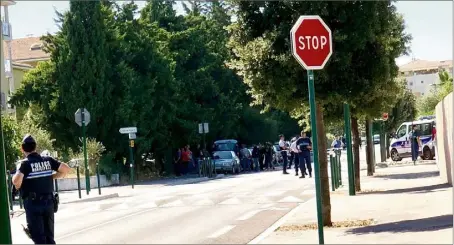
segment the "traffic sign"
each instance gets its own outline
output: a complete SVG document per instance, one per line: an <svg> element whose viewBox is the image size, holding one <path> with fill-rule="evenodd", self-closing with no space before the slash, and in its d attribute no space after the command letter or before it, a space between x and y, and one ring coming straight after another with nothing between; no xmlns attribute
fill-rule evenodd
<svg viewBox="0 0 454 245"><path fill-rule="evenodd" d="M126 127L124 128L120 128L119 132L122 134L126 134L137 133L137 127Z"/></svg>
<svg viewBox="0 0 454 245"><path fill-rule="evenodd" d="M90 114L86 108L79 108L75 113L75 122L80 126L82 126L82 124L83 118L85 122L85 126L89 124L90 120ZM84 112L83 115L82 117L82 112Z"/></svg>
<svg viewBox="0 0 454 245"><path fill-rule="evenodd" d="M204 134L209 133L209 127L208 123L199 123L199 132L200 134Z"/></svg>
<svg viewBox="0 0 454 245"><path fill-rule="evenodd" d="M300 16L299 18L291 30L291 42L292 54L301 65L307 70L318 70L323 69L332 54L332 36L330 28L326 24L319 16Z"/></svg>
<svg viewBox="0 0 454 245"><path fill-rule="evenodd" d="M387 121L389 117L388 113L383 113L382 119L385 121Z"/></svg>

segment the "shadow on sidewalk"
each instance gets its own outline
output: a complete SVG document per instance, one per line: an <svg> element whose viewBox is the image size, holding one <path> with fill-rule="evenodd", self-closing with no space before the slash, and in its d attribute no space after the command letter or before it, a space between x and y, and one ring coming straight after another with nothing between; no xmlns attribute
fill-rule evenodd
<svg viewBox="0 0 454 245"><path fill-rule="evenodd" d="M411 173L399 174L395 174L381 175L377 175L373 177L377 178L394 179L416 179L425 178L438 177L439 175L439 171L432 171L428 172Z"/></svg>
<svg viewBox="0 0 454 245"><path fill-rule="evenodd" d="M358 235L370 233L390 232L392 233L415 232L433 231L451 228L452 230L453 224L453 214L448 214L444 215L431 217L412 220L405 220L401 221L370 226L351 229L346 232L352 234L358 234Z"/></svg>
<svg viewBox="0 0 454 245"><path fill-rule="evenodd" d="M442 189L447 189L452 187L448 184L446 183L444 184L439 184L426 186L422 186L407 188L398 189L394 189L383 191L377 191L365 192L359 193L360 195L379 194L397 194L406 193L413 194L426 193L438 191L445 191Z"/></svg>

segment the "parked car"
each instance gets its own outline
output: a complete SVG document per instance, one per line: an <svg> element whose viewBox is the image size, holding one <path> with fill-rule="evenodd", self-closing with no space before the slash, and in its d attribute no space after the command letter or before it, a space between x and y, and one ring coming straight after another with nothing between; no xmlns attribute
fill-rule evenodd
<svg viewBox="0 0 454 245"><path fill-rule="evenodd" d="M239 173L242 171L241 165L240 164L240 160L234 151L215 151L217 152L213 152L213 157L215 168L217 172L231 172L232 174Z"/></svg>

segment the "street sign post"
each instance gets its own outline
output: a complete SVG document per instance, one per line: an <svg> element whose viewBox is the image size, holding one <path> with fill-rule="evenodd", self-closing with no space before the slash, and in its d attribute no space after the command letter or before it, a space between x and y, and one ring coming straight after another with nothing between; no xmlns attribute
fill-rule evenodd
<svg viewBox="0 0 454 245"><path fill-rule="evenodd" d="M86 147L86 127L89 123L91 118L90 114L86 108L79 108L75 113L75 121L78 125L82 127L83 148L84 160L85 171L86 187L86 191L87 195L89 195L90 189L90 177L89 172L88 159Z"/></svg>
<svg viewBox="0 0 454 245"><path fill-rule="evenodd" d="M206 139L205 137L206 135L209 131L209 124L207 123L199 123L199 134L202 134L203 136L203 147L205 151L206 149Z"/></svg>
<svg viewBox="0 0 454 245"><path fill-rule="evenodd" d="M119 132L122 134L128 134L129 138L129 142L130 162L130 179L132 187L133 190L134 188L134 157L133 153L134 143L134 139L136 139L137 127L127 127L123 128L120 128Z"/></svg>
<svg viewBox="0 0 454 245"><path fill-rule="evenodd" d="M331 31L329 28L319 16L300 16L290 32L292 53L296 60L307 70L309 97L310 111L314 158L314 169L316 193L317 213L318 226L319 244L324 244L322 205L320 173L318 150L317 128L316 123L316 104L315 99L314 76L313 70L322 70L332 54L332 36Z"/></svg>

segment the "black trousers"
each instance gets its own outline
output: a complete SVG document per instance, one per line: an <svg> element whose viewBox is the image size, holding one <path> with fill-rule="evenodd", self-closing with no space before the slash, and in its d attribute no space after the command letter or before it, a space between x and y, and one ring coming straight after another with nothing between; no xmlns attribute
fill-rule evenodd
<svg viewBox="0 0 454 245"><path fill-rule="evenodd" d="M290 153L290 154L288 166L289 170L291 167L295 157L295 153L293 152Z"/></svg>
<svg viewBox="0 0 454 245"><path fill-rule="evenodd" d="M298 154L300 168L303 175L305 175L306 171L306 167L307 169L309 174L312 175L311 157L310 152L303 152Z"/></svg>
<svg viewBox="0 0 454 245"><path fill-rule="evenodd" d="M287 168L288 160L287 152L285 151L281 151L281 152L283 159L283 171L284 173L287 172Z"/></svg>
<svg viewBox="0 0 454 245"><path fill-rule="evenodd" d="M33 200L27 199L23 201L26 215L27 225L31 235L32 239L35 244L56 244L54 238L54 204L52 199L44 200Z"/></svg>

